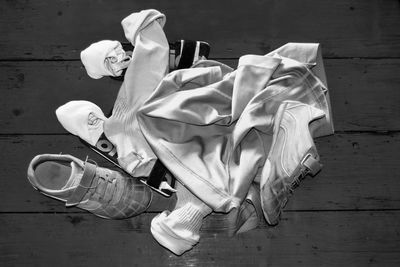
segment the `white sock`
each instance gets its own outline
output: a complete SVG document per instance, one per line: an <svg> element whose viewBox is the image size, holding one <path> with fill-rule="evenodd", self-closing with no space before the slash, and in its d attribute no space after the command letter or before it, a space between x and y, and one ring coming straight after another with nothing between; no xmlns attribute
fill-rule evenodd
<svg viewBox="0 0 400 267"><path fill-rule="evenodd" d="M199 242L200 236L200 230L204 218L212 212L212 209L195 196L184 186L178 182L176 187L177 191L177 198L178 198L175 210L171 212L169 211L165 211L153 218L151 225L151 231L155 239L163 246L177 255L180 255L191 249Z"/></svg>
<svg viewBox="0 0 400 267"><path fill-rule="evenodd" d="M87 101L80 100L78 101L71 101L59 107L56 111L56 115L59 121L66 130L71 133L79 137L87 142L92 145L95 145L98 140L103 132L103 124L107 119L102 111L98 106L91 102Z"/></svg>

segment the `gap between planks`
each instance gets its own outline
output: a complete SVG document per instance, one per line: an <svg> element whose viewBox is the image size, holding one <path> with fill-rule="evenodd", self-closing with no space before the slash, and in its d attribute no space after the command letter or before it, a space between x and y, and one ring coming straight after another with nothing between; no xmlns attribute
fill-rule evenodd
<svg viewBox="0 0 400 267"><path fill-rule="evenodd" d="M302 210L298 209L294 210L284 210L284 213L324 213L347 212L396 212L400 211L400 209L398 208L386 208L378 209L374 208L376 209L340 209L308 210ZM71 215L90 214L89 212L83 211L64 212L60 211L47 211L49 212L41 211L6 211L4 212L0 211L0 215L5 214L3 215L10 214L21 214L19 215L28 214L47 214L58 215L56 214L63 215L61 214ZM161 212L159 211L152 211L148 212L144 212L144 214L158 214ZM219 216L223 216L227 214L223 213L214 213L214 215ZM133 218L135 217L130 217Z"/></svg>
<svg viewBox="0 0 400 267"><path fill-rule="evenodd" d="M371 130L342 130L340 131L335 131L334 135L335 134L347 134L351 135L358 134L381 135L388 135L399 134L400 130L386 130L388 131L382 130L375 130L377 131ZM29 136L74 136L68 133L0 133L0 137ZM324 137L319 137L322 138Z"/></svg>
<svg viewBox="0 0 400 267"><path fill-rule="evenodd" d="M55 59L35 58L28 59L20 58L7 58L5 59L0 59L0 62L79 62L82 60L75 58L77 59L67 59L59 58ZM324 56L323 59L327 60L334 59L353 60L351 59L358 60L376 60L395 59L400 59L400 57L388 57L390 56L382 57L336 57ZM209 60L223 61L224 60L237 60L240 58L236 57L226 57L216 58L210 57Z"/></svg>

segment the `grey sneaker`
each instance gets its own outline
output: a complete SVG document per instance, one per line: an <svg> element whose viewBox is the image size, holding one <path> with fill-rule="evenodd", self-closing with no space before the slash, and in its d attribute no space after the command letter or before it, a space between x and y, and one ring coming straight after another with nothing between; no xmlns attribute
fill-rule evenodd
<svg viewBox="0 0 400 267"><path fill-rule="evenodd" d="M45 195L56 199L65 202L67 207L75 206L88 211L102 218L115 219L121 219L135 216L145 211L151 203L152 193L148 187L137 180L125 174L109 169L100 167L87 161L80 160L70 155L44 154L33 158L28 168L28 179L33 187Z"/></svg>
<svg viewBox="0 0 400 267"><path fill-rule="evenodd" d="M301 179L308 175L314 176L319 172L322 166L319 162L319 156L312 138L309 127L309 123L325 116L323 111L306 104L295 101L284 101L278 109L274 124L274 131L271 149L264 167L260 183L261 203L265 219L271 225L277 224L282 210L285 206L294 189L299 185Z"/></svg>

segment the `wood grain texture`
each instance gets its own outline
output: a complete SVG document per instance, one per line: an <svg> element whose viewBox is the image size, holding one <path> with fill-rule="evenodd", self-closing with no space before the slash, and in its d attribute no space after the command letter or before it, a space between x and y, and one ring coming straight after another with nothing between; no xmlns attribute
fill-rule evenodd
<svg viewBox="0 0 400 267"><path fill-rule="evenodd" d="M285 213L282 222L276 227L269 227L264 224L257 229L230 238L219 230L214 230L216 225L224 225L225 216L211 216L206 219L202 229L200 243L181 257L177 257L157 244L150 234L149 227L153 215L145 214L130 220L104 220L91 215L81 214L70 215L60 214L49 215L37 214L26 215L14 214L0 214L1 229L0 227L0 260L3 266L14 266L18 265L31 266L267 266L367 266L398 266L400 262L400 237L399 228L400 212L327 212Z"/></svg>
<svg viewBox="0 0 400 267"><path fill-rule="evenodd" d="M1 62L0 67L2 75L0 85L2 89L4 103L1 108L0 123L2 130L0 132L5 133L61 133L65 132L61 125L59 124L54 111L60 106L71 100L87 100L95 103L101 107L106 115L112 108L121 83L108 78L99 80L94 80L88 77L83 67L80 62Z"/></svg>
<svg viewBox="0 0 400 267"><path fill-rule="evenodd" d="M398 31L400 24L399 2L394 0L374 0L368 1L360 0L300 1L269 1L248 0L198 1L190 0L169 1L147 0L99 1L95 0L71 1L19 0L21 1L4 1L0 7L0 36L6 37L0 39L0 59L77 59L80 51L93 42L104 39L125 40L120 22L126 15L143 9L154 8L166 13L167 21L165 30L168 40L187 39L202 39L212 44L212 56L219 58L234 58L246 53L265 53L288 42L322 42L324 55L331 57L400 57L400 38Z"/></svg>
<svg viewBox="0 0 400 267"><path fill-rule="evenodd" d="M321 157L321 161L324 165L322 172L315 177L304 180L287 206L285 210L340 210L377 209L400 209L400 182L400 166L398 162L400 154L400 134L385 135L367 134L336 134L336 135L317 139L316 144ZM7 155L7 162L0 170L0 177L2 185L0 189L1 198L5 200L0 202L0 212L75 212L80 210L65 208L63 203L44 196L32 188L26 177L26 170L30 161L36 154L57 153L71 154L84 160L87 154L102 166L106 163L93 152L86 148L75 137L59 135L19 136L0 137L0 142L4 155Z"/></svg>
<svg viewBox="0 0 400 267"><path fill-rule="evenodd" d="M107 114L112 107L121 83L107 78L96 80L90 79L79 62L0 62L0 72L4 74L0 76L0 88L2 88L2 97L7 100L0 107L0 133L66 133L57 120L54 112L57 107L71 100L87 100L97 104ZM331 96L333 115L336 131L391 131L400 130L400 93L398 89L400 84L400 77L398 73L400 66L400 59L376 59L372 60L356 59L330 59L325 61L326 69ZM223 60L223 62L235 67L238 60Z"/></svg>

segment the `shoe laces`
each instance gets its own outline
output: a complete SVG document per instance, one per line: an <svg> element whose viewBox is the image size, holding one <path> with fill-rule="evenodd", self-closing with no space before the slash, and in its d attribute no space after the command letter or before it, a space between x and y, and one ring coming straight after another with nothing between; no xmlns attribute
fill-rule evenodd
<svg viewBox="0 0 400 267"><path fill-rule="evenodd" d="M292 196L294 192L295 189L300 186L300 183L305 177L309 172L308 168L303 165L300 166L302 166L299 175L295 176L294 177L292 182L284 183L284 187L285 197L283 203L284 206L287 202L288 198ZM290 176L286 178L289 179L290 177Z"/></svg>

